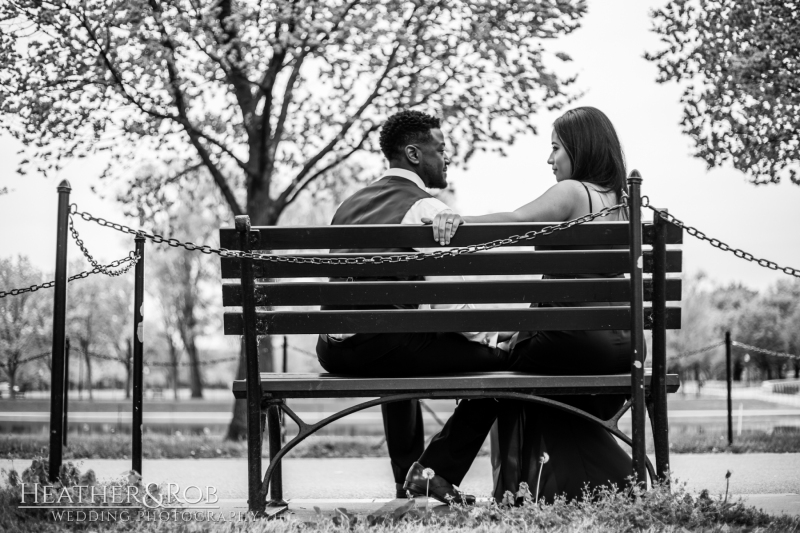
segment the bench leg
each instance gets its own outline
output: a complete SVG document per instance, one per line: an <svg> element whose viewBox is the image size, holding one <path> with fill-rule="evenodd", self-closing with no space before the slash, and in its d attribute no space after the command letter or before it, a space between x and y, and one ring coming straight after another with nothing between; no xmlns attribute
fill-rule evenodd
<svg viewBox="0 0 800 533"><path fill-rule="evenodd" d="M263 437L263 414L258 403L255 398L248 397L247 429L248 439L248 507L251 512L258 513L264 512L265 499L262 494L261 487L261 456Z"/></svg>
<svg viewBox="0 0 800 533"><path fill-rule="evenodd" d="M666 405L658 405L651 396L647 402L648 413L651 421L656 461L656 471L659 482L666 486L670 486L670 460L668 419Z"/></svg>
<svg viewBox="0 0 800 533"><path fill-rule="evenodd" d="M282 445L281 408L279 404L284 404L283 399L278 402L271 403L267 410L267 427L269 443L270 461L271 465L275 457L281 451ZM283 498L282 489L282 470L279 458L274 467L270 481L269 490L269 506L283 506L287 505Z"/></svg>

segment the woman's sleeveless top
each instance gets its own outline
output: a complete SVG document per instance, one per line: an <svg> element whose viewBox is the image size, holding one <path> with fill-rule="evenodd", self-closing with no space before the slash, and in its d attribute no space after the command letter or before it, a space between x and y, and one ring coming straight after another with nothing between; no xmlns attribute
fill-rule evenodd
<svg viewBox="0 0 800 533"><path fill-rule="evenodd" d="M579 182L585 189L589 199L590 212L595 213L603 209L617 204L617 194L613 191L607 191L592 183ZM568 303L539 303L538 307L584 307L607 306L626 306L630 302L584 302ZM578 279L601 278L619 278L624 277L624 273L612 274L582 274L566 275L544 274L541 279ZM537 250L545 251L550 250L603 250L619 248L627 248L616 246L537 246ZM617 209L608 215L596 220L601 221L628 221L628 213L626 209Z"/></svg>

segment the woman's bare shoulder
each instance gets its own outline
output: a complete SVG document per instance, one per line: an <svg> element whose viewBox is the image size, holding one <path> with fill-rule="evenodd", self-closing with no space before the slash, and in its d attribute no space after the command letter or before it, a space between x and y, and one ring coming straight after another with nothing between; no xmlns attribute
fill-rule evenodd
<svg viewBox="0 0 800 533"><path fill-rule="evenodd" d="M551 187L548 190L545 194L557 195L567 199L574 199L581 195L585 196L586 194L585 190L581 182L571 179L566 179L555 184Z"/></svg>

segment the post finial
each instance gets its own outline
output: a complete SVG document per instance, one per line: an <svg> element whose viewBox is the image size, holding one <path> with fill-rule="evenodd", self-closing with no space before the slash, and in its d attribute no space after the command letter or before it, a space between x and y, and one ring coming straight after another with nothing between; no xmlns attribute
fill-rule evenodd
<svg viewBox="0 0 800 533"><path fill-rule="evenodd" d="M57 188L58 193L64 192L68 192L67 193L71 192L71 186L68 180L64 179L59 184Z"/></svg>
<svg viewBox="0 0 800 533"><path fill-rule="evenodd" d="M629 184L634 183L641 184L642 180L641 174L640 174L638 170L634 169L630 172L627 182L628 181Z"/></svg>
<svg viewBox="0 0 800 533"><path fill-rule="evenodd" d="M248 215L242 215L238 216L235 216L235 227L238 232L249 231L251 227L250 220Z"/></svg>

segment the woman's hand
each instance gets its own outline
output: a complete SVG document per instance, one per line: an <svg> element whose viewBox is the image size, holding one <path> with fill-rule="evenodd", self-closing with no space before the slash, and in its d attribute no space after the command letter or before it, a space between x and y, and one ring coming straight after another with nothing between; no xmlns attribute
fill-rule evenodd
<svg viewBox="0 0 800 533"><path fill-rule="evenodd" d="M451 211L443 211L436 215L432 222L434 240L443 246L449 245L451 239L456 232L458 226L464 222L462 217L458 214ZM431 219L423 218L422 223L431 223Z"/></svg>

